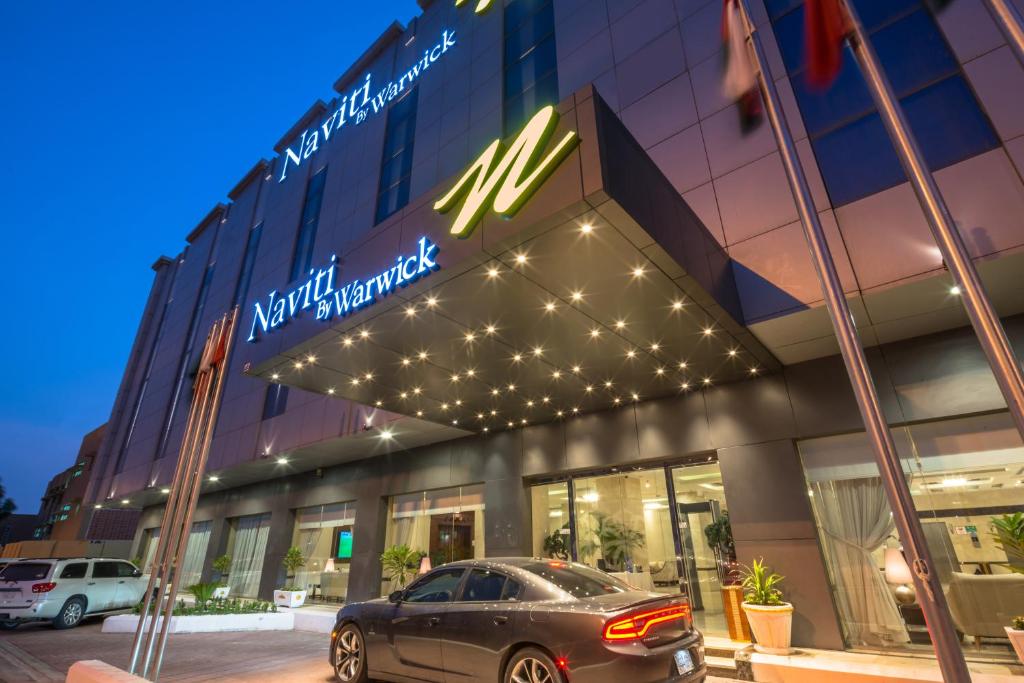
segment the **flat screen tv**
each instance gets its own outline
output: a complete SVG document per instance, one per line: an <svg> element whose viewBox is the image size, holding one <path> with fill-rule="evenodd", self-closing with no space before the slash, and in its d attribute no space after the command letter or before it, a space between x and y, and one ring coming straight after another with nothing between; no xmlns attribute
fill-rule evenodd
<svg viewBox="0 0 1024 683"><path fill-rule="evenodd" d="M337 537L337 544L336 559L351 559L352 555L352 550L353 538L351 530L339 530Z"/></svg>

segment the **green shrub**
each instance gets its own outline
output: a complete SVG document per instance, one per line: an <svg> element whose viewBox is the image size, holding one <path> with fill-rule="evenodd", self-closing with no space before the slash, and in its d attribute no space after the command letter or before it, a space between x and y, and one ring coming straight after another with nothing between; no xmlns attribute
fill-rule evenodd
<svg viewBox="0 0 1024 683"><path fill-rule="evenodd" d="M232 562L232 559L229 555L225 554L213 560L211 564L212 569L218 574L218 578L222 585L225 577L229 574Z"/></svg>
<svg viewBox="0 0 1024 683"><path fill-rule="evenodd" d="M1024 574L1024 569L1021 565L1024 561L1024 513L1018 512L995 517L991 520L990 525L997 544L1005 553L1010 561L1010 569L1015 572Z"/></svg>
<svg viewBox="0 0 1024 683"><path fill-rule="evenodd" d="M1024 616L1017 616L1012 619L1012 628L1016 630L1024 630Z"/></svg>
<svg viewBox="0 0 1024 683"><path fill-rule="evenodd" d="M403 589L417 570L423 553L411 549L406 545L397 545L386 549L380 558L384 575L387 579L396 584Z"/></svg>
<svg viewBox="0 0 1024 683"><path fill-rule="evenodd" d="M210 583L199 583L189 586L188 590L195 598L197 606L204 606L212 601L214 592L219 585L211 581Z"/></svg>

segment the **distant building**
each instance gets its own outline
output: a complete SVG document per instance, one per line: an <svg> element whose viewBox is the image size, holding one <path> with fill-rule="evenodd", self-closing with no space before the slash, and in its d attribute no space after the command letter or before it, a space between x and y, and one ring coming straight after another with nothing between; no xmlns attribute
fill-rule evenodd
<svg viewBox="0 0 1024 683"><path fill-rule="evenodd" d="M0 522L0 547L10 543L14 543L32 539L37 517L31 514L13 514Z"/></svg>
<svg viewBox="0 0 1024 683"><path fill-rule="evenodd" d="M79 538L82 525L82 504L97 452L102 442L106 428L105 424L85 435L74 463L51 479L42 498L39 512L36 518L34 531L27 537L39 540L75 540Z"/></svg>

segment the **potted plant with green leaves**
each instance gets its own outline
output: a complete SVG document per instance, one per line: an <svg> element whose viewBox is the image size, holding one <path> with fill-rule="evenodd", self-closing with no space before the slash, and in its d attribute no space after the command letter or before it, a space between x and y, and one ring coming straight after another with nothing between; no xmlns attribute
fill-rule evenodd
<svg viewBox="0 0 1024 683"><path fill-rule="evenodd" d="M386 549L380 557L384 580L389 581L392 588L400 590L404 589L413 576L418 572L423 553L413 550L408 545L395 545Z"/></svg>
<svg viewBox="0 0 1024 683"><path fill-rule="evenodd" d="M296 572L306 564L306 559L299 547L291 547L284 556L282 563L286 572L286 586L274 591L274 600L275 604L282 607L295 608L303 606L306 596L306 590L301 586L293 585Z"/></svg>
<svg viewBox="0 0 1024 683"><path fill-rule="evenodd" d="M230 556L225 554L219 557L215 558L211 564L212 568L217 575L217 585L213 597L220 600L227 599L230 594L230 588L227 583L227 578L230 571L232 560Z"/></svg>
<svg viewBox="0 0 1024 683"><path fill-rule="evenodd" d="M561 528L555 530L543 539L543 550L546 556L553 559L563 560L568 560L570 556L568 528L568 523Z"/></svg>
<svg viewBox="0 0 1024 683"><path fill-rule="evenodd" d="M1005 628L1008 637L1020 661L1024 664L1024 616L1017 616L1012 619L1011 626Z"/></svg>
<svg viewBox="0 0 1024 683"><path fill-rule="evenodd" d="M747 617L756 642L755 649L765 654L785 655L791 652L791 640L793 605L783 601L783 595L779 587L784 579L764 564L764 558L754 559L750 567L742 567L740 573L744 597L743 609Z"/></svg>
<svg viewBox="0 0 1024 683"><path fill-rule="evenodd" d="M1005 514L991 519L990 526L997 545L1004 551L1010 563L1009 567L1012 572L1024 574L1024 511L1010 514Z"/></svg>

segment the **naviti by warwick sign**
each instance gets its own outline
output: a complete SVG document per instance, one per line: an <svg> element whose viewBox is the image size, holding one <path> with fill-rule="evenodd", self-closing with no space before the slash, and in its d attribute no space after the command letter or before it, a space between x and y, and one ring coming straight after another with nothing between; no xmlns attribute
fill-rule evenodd
<svg viewBox="0 0 1024 683"><path fill-rule="evenodd" d="M489 202L497 214L505 218L513 216L579 143L579 137L575 131L568 131L548 154L541 158L556 128L559 116L554 106L546 106L536 113L505 151L500 140L495 140L468 169L451 190L434 204L434 208L441 213L449 213L464 199L449 232L460 238L468 237L487 211Z"/></svg>
<svg viewBox="0 0 1024 683"><path fill-rule="evenodd" d="M268 295L265 307L261 301L256 302L253 322L247 342L256 342L260 331L264 334L280 328L304 311L313 308L317 320L328 321L336 317L343 317L375 303L378 296L384 297L399 287L404 287L440 268L436 261L438 247L426 237L421 237L417 242L418 250L415 254L397 257L395 265L367 279L356 279L341 287L337 287L338 267L335 256L331 256L331 263L326 268L309 270L309 278L283 295L274 290Z"/></svg>
<svg viewBox="0 0 1024 683"><path fill-rule="evenodd" d="M304 161L317 152L321 144L327 144L346 123L353 122L355 126L362 123L370 116L385 111L390 103L408 87L412 87L426 70L456 45L456 32L444 29L438 42L431 48L424 50L422 57L406 71L373 94L372 75L367 72L361 86L341 98L339 107L318 126L304 130L292 149L291 145L285 149L279 182L284 182L291 167L299 168Z"/></svg>

